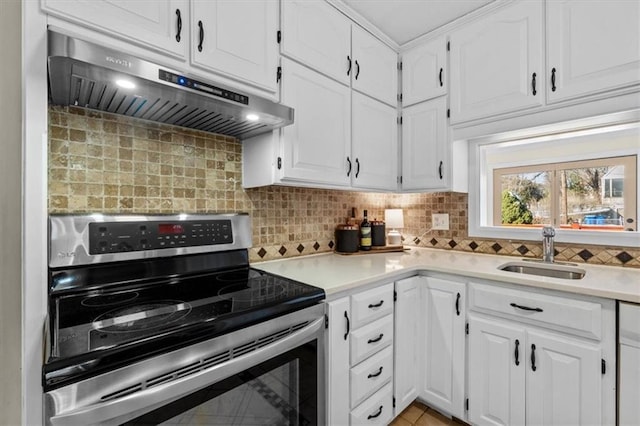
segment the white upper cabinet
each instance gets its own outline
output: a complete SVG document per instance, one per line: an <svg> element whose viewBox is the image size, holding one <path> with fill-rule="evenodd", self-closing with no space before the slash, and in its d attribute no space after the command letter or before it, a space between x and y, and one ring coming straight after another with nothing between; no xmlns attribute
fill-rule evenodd
<svg viewBox="0 0 640 426"><path fill-rule="evenodd" d="M241 1L217 0L191 0L191 23L191 54L193 64L236 79L245 84L249 84L273 92L277 91L278 46L277 42L278 20L278 3L274 1L248 0Z"/></svg>
<svg viewBox="0 0 640 426"><path fill-rule="evenodd" d="M444 36L441 36L424 44L414 47L402 54L402 100L403 106L409 106L419 102L446 94L447 90L447 83L448 76L446 62L446 40Z"/></svg>
<svg viewBox="0 0 640 426"><path fill-rule="evenodd" d="M350 88L292 61L283 58L282 103L295 109L295 123L282 129L282 161L281 178L328 185L349 186L350 178L348 167L348 159L350 152L351 115L350 110Z"/></svg>
<svg viewBox="0 0 640 426"><path fill-rule="evenodd" d="M352 92L352 160L351 181L353 187L370 189L393 190L397 189L397 160L398 156L397 129L397 109L358 93Z"/></svg>
<svg viewBox="0 0 640 426"><path fill-rule="evenodd" d="M451 49L450 53L451 75L450 93L451 99L451 122L456 123L539 106L544 104L544 76L543 3L535 1L523 1L513 3L491 14L481 18L452 32L450 37Z"/></svg>
<svg viewBox="0 0 640 426"><path fill-rule="evenodd" d="M352 87L381 101L393 106L397 106L398 82L398 56L395 51L360 27L354 24L352 30Z"/></svg>
<svg viewBox="0 0 640 426"><path fill-rule="evenodd" d="M403 143L402 150L402 189L406 191L410 190L443 189L447 187L449 182L449 168L453 166L448 162L449 156L447 150L450 146L447 136L446 97L442 97L408 107L403 109L402 139Z"/></svg>
<svg viewBox="0 0 640 426"><path fill-rule="evenodd" d="M189 42L189 0L146 1L140 0L94 0L90 1L74 0L42 0L42 8L47 13L79 24L144 46L153 48L170 55L185 58L187 54L187 46Z"/></svg>
<svg viewBox="0 0 640 426"><path fill-rule="evenodd" d="M282 0L282 30L281 53L341 82L348 85L350 81L350 62L352 68L351 49L351 22L343 15L324 1L292 0Z"/></svg>
<svg viewBox="0 0 640 426"><path fill-rule="evenodd" d="M640 2L627 0L599 2L595 1L555 0L547 2L547 26L548 30L547 51L548 56L546 73L548 81L547 94L549 102L564 100L627 86L640 84Z"/></svg>

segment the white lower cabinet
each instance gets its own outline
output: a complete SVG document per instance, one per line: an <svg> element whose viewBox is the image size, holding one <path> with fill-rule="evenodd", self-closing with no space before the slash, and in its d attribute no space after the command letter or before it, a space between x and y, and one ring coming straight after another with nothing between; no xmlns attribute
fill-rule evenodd
<svg viewBox="0 0 640 426"><path fill-rule="evenodd" d="M464 418L465 361L465 343L466 295L464 282L428 277L414 277L396 282L397 301L396 305L395 366L395 379L396 416L417 397L431 406L460 418Z"/></svg>
<svg viewBox="0 0 640 426"><path fill-rule="evenodd" d="M618 420L620 425L628 426L640 424L640 382L640 305L628 303L619 303L619 333L618 337L619 345L619 370L618 375L619 379L618 392L619 397Z"/></svg>
<svg viewBox="0 0 640 426"><path fill-rule="evenodd" d="M537 290L526 291L500 285L469 283L468 410L468 421L473 424L494 425L558 425L615 424L615 309L612 301L581 297L568 297L553 295ZM580 312L589 312L592 322L584 325L602 332L602 337L585 338L579 335L560 332L572 328L573 317ZM500 312L497 316L488 316L487 294L491 294L492 312ZM564 309L557 309L565 300Z"/></svg>
<svg viewBox="0 0 640 426"><path fill-rule="evenodd" d="M525 406L524 331L523 327L513 326L503 321L497 321L478 318L470 314L469 319L470 334L469 339L469 360L468 364L469 376L469 420L474 424L497 425L523 425L525 421Z"/></svg>
<svg viewBox="0 0 640 426"><path fill-rule="evenodd" d="M394 308L393 304L394 286L392 282L378 287L328 302L327 365L327 417L329 425L387 425L393 417L393 356L394 352L393 339Z"/></svg>
<svg viewBox="0 0 640 426"><path fill-rule="evenodd" d="M419 397L433 407L453 415L461 419L464 418L465 378L465 367L466 283L428 277L423 288L422 305L420 323L424 328L420 335L420 339L422 343L421 384Z"/></svg>
<svg viewBox="0 0 640 426"><path fill-rule="evenodd" d="M420 354L420 348L418 337L422 328L420 321L421 300L420 295L424 278L415 276L395 282L395 291L397 296L394 327L395 325L394 362L394 392L396 399L395 416L401 412L415 400L418 395L420 387L419 377L416 373L416 369L421 363L423 358Z"/></svg>
<svg viewBox="0 0 640 426"><path fill-rule="evenodd" d="M351 295L328 303L329 326L328 341L328 421L330 425L387 424L417 399L441 412L474 425L580 425L616 423L616 301L480 280L469 281L463 277L435 274L435 276L415 276ZM634 378L637 356L625 349L626 375ZM621 394L621 406L632 416L637 403ZM637 386L632 379L624 383L630 395L629 386Z"/></svg>

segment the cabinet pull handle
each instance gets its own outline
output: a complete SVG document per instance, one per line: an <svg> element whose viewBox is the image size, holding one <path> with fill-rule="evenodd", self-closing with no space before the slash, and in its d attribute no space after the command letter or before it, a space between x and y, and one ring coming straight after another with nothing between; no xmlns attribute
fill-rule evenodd
<svg viewBox="0 0 640 426"><path fill-rule="evenodd" d="M439 171L439 177L441 181L443 178L443 161L440 161L439 164L438 173Z"/></svg>
<svg viewBox="0 0 640 426"><path fill-rule="evenodd" d="M203 46L204 34L204 30L202 21L198 21L199 31L199 42L198 47L197 47L199 52L202 52Z"/></svg>
<svg viewBox="0 0 640 426"><path fill-rule="evenodd" d="M370 378L374 378L380 376L383 370L383 368L384 367L380 366L378 371L375 373L371 373L367 376L370 380Z"/></svg>
<svg viewBox="0 0 640 426"><path fill-rule="evenodd" d="M515 365L518 366L519 366L519 341L517 338L515 341Z"/></svg>
<svg viewBox="0 0 640 426"><path fill-rule="evenodd" d="M367 418L368 420L379 417L381 415L383 407L381 404L377 412L377 413L370 415Z"/></svg>
<svg viewBox="0 0 640 426"><path fill-rule="evenodd" d="M379 342L383 337L383 335L385 334L381 333L380 334L377 338L373 339L369 339L367 343L370 344Z"/></svg>
<svg viewBox="0 0 640 426"><path fill-rule="evenodd" d="M352 61L349 55L347 55L348 64L348 68L347 75L349 76L352 69Z"/></svg>
<svg viewBox="0 0 640 426"><path fill-rule="evenodd" d="M533 371L536 371L535 358L535 351L536 347L535 344L532 344L531 347L531 367Z"/></svg>
<svg viewBox="0 0 640 426"><path fill-rule="evenodd" d="M456 312L457 316L460 316L460 309L459 304L461 296L461 294L459 293L457 293L456 302Z"/></svg>
<svg viewBox="0 0 640 426"><path fill-rule="evenodd" d="M535 97L537 93L536 86L536 75L535 71L532 75L532 93Z"/></svg>
<svg viewBox="0 0 640 426"><path fill-rule="evenodd" d="M383 305L384 301L385 300L381 300L379 303L375 304L370 304L367 306L371 309L379 307Z"/></svg>
<svg viewBox="0 0 640 426"><path fill-rule="evenodd" d="M347 157L348 167L347 176L349 177L352 170L352 163L349 157Z"/></svg>
<svg viewBox="0 0 640 426"><path fill-rule="evenodd" d="M182 21L181 13L179 9L176 9L177 21L177 28L176 41L179 42L181 41Z"/></svg>
<svg viewBox="0 0 640 426"><path fill-rule="evenodd" d="M439 81L441 88L443 85L443 68L440 68L439 73Z"/></svg>
<svg viewBox="0 0 640 426"><path fill-rule="evenodd" d="M356 165L356 170L355 177L358 178L360 170L360 166L359 159L357 158L355 159Z"/></svg>
<svg viewBox="0 0 640 426"><path fill-rule="evenodd" d="M528 311L543 312L543 309L539 308L533 308L516 304L517 303L510 303L510 306L520 309Z"/></svg>
<svg viewBox="0 0 640 426"><path fill-rule="evenodd" d="M556 90L556 68L552 68L551 80L552 86L552 91L555 92Z"/></svg>
<svg viewBox="0 0 640 426"><path fill-rule="evenodd" d="M355 78L357 80L359 76L360 70L360 66L357 60L355 60L356 69L356 73Z"/></svg>
<svg viewBox="0 0 640 426"><path fill-rule="evenodd" d="M345 311L344 314L344 316L346 320L346 331L344 335L344 341L345 339L346 341L350 331L350 323L347 311Z"/></svg>

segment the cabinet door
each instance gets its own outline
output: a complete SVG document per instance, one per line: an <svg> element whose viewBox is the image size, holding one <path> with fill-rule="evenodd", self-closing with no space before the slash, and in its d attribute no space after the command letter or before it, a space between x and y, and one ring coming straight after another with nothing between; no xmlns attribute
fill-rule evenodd
<svg viewBox="0 0 640 426"><path fill-rule="evenodd" d="M388 190L395 190L397 186L397 162L398 155L397 132L397 113L396 109L353 91L352 98L352 154L353 168L351 174L352 187Z"/></svg>
<svg viewBox="0 0 640 426"><path fill-rule="evenodd" d="M512 325L505 321L485 319L474 315L469 315L468 382L468 392L469 402L468 421L473 424L494 425L525 425L525 370L527 363L525 359L525 333L524 328Z"/></svg>
<svg viewBox="0 0 640 426"><path fill-rule="evenodd" d="M550 102L568 99L621 87L640 84L640 2L623 0L602 2L566 0L547 1L548 39L548 61L547 78L552 80L547 87L547 95Z"/></svg>
<svg viewBox="0 0 640 426"><path fill-rule="evenodd" d="M398 85L398 57L395 51L357 25L352 25L352 50L353 56L352 87L357 90L395 107L397 103Z"/></svg>
<svg viewBox="0 0 640 426"><path fill-rule="evenodd" d="M327 311L329 326L326 336L327 340L326 350L327 368L327 424L344 425L348 424L350 408L349 403L350 396L349 383L350 366L349 361L349 322L351 318L349 296L327 303Z"/></svg>
<svg viewBox="0 0 640 426"><path fill-rule="evenodd" d="M157 49L165 53L183 58L186 56L189 39L189 13L187 0L173 0L153 2L140 0L94 0L90 1L74 0L42 0L42 6L46 12L66 20L70 20L93 29L96 29L145 46Z"/></svg>
<svg viewBox="0 0 640 426"><path fill-rule="evenodd" d="M450 178L449 149L446 112L446 97L442 97L422 103L403 109L402 140L402 190L408 190L439 189L448 187Z"/></svg>
<svg viewBox="0 0 640 426"><path fill-rule="evenodd" d="M420 301L421 293L420 286L425 283L423 278L417 276L395 282L395 290L397 297L395 309L395 322L394 349L395 353L394 364L394 394L396 399L395 414L397 415L418 397L420 379L417 373L424 358L419 356L419 338L422 328L420 321Z"/></svg>
<svg viewBox="0 0 640 426"><path fill-rule="evenodd" d="M347 18L327 3L323 1L293 0L282 0L282 30L281 53L341 82L348 85L350 80L351 24Z"/></svg>
<svg viewBox="0 0 640 426"><path fill-rule="evenodd" d="M350 133L351 129L350 112L350 89L305 67L283 58L282 103L295 109L295 124L282 128L282 178L322 184L348 186L350 182L348 171L348 157L350 157Z"/></svg>
<svg viewBox="0 0 640 426"><path fill-rule="evenodd" d="M402 54L402 98L403 106L409 106L416 103L446 94L446 86L448 77L446 63L446 40L443 35L422 45L415 47Z"/></svg>
<svg viewBox="0 0 640 426"><path fill-rule="evenodd" d="M424 291L423 303L421 311L424 316L423 322L425 329L422 335L423 347L423 355L422 362L424 370L422 378L422 388L419 396L427 403L459 418L464 418L465 364L465 326L466 322L465 295L466 284L428 277L426 281L427 285L423 287Z"/></svg>
<svg viewBox="0 0 640 426"><path fill-rule="evenodd" d="M514 3L453 32L450 37L451 48L450 59L451 82L450 86L451 102L451 122L456 123L534 107L542 105L544 97L543 36L542 2L533 1Z"/></svg>
<svg viewBox="0 0 640 426"><path fill-rule="evenodd" d="M573 425L591 423L599 424L602 420L601 350L599 346L586 341L582 342L557 334L534 330L528 330L526 352L526 388L527 424L544 425Z"/></svg>
<svg viewBox="0 0 640 426"><path fill-rule="evenodd" d="M619 369L620 373L619 378L619 424L631 426L640 424L640 404L637 403L640 401L640 347L623 344L619 345Z"/></svg>
<svg viewBox="0 0 640 426"><path fill-rule="evenodd" d="M277 91L277 81L278 50L277 41L278 19L278 3L274 1L246 0L240 2L227 0L192 0L192 60L194 64L235 79L273 92Z"/></svg>

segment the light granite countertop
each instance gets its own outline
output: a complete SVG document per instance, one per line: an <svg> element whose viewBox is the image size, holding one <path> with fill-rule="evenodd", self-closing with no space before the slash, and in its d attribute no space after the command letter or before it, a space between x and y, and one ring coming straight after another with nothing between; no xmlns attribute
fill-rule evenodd
<svg viewBox="0 0 640 426"><path fill-rule="evenodd" d="M418 274L442 273L477 279L481 279L619 300L640 303L640 269L582 264L576 266L586 271L586 275L581 279L573 280L514 273L498 270L499 266L509 262L518 262L521 258L413 247L403 252L387 253L375 253L359 255L342 255L330 253L254 263L252 267L325 289L327 300L332 300L372 284L388 282Z"/></svg>

